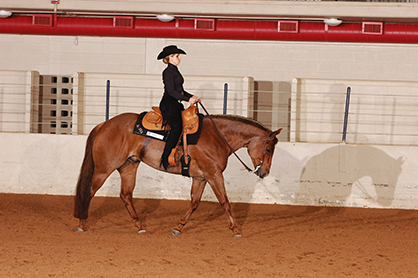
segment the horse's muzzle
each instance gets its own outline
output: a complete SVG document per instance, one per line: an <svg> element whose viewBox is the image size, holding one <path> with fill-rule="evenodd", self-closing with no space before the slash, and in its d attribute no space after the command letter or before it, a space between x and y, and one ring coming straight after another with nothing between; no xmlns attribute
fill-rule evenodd
<svg viewBox="0 0 418 278"><path fill-rule="evenodd" d="M260 178L266 178L264 177L268 176L269 172L266 172L262 173L262 167L258 167L254 173Z"/></svg>

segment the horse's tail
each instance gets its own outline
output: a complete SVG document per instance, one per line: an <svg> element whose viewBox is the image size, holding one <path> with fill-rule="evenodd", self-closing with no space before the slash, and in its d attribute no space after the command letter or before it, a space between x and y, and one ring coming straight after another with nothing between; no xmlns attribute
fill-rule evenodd
<svg viewBox="0 0 418 278"><path fill-rule="evenodd" d="M94 173L95 166L93 158L93 152L92 152L94 140L103 124L103 123L96 126L90 133L87 139L84 160L83 160L76 188L76 192L74 210L73 216L79 219L87 219L88 215L88 211L91 199L91 185L92 177Z"/></svg>

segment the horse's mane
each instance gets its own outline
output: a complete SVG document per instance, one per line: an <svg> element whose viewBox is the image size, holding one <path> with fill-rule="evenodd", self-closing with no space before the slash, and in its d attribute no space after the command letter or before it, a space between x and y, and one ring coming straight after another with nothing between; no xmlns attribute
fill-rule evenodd
<svg viewBox="0 0 418 278"><path fill-rule="evenodd" d="M225 119L231 121L240 122L246 124L248 124L261 129L265 131L268 131L269 129L261 123L258 121L245 117L237 115L222 115L216 114L218 115L211 115L212 118L220 118Z"/></svg>

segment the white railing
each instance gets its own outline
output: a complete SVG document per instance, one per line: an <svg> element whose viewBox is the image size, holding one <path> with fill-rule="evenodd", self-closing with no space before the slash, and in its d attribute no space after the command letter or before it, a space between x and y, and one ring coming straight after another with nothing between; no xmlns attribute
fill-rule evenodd
<svg viewBox="0 0 418 278"><path fill-rule="evenodd" d="M187 76L185 87L188 91L201 97L205 106L211 114L222 114L224 109L224 84L228 84L226 107L227 114L246 116L257 120L272 129L283 128L280 141L319 143L339 143L343 141L344 123L344 115L346 108L347 87L351 87L351 95L347 117L346 144L418 145L418 82L296 79L284 89L273 85L271 90L254 90L254 81L247 77L217 77ZM13 82L0 78L0 132L48 133L67 134L87 134L96 125L106 120L106 90L107 76L103 74L77 74L73 75L72 95L63 102L57 97L54 105L42 101L51 86L36 83L39 79L32 73L25 72L9 77ZM110 76L109 116L112 117L121 113L149 111L152 106L158 106L163 90L161 76L147 75L118 75ZM51 116L50 109L55 109L55 118Z"/></svg>

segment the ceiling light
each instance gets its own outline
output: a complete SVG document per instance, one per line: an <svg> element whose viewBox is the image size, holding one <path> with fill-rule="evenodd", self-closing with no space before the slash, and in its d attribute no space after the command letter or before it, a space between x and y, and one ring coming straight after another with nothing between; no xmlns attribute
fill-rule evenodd
<svg viewBox="0 0 418 278"><path fill-rule="evenodd" d="M175 17L172 15L164 14L160 14L156 16L158 20L159 20L163 22L168 22L172 21Z"/></svg>
<svg viewBox="0 0 418 278"><path fill-rule="evenodd" d="M330 26L337 26L341 24L342 22L342 20L334 18L327 18L329 19L324 19L324 23L325 23Z"/></svg>
<svg viewBox="0 0 418 278"><path fill-rule="evenodd" d="M6 18L11 16L12 14L12 12L10 11L4 10L0 10L0 18Z"/></svg>

